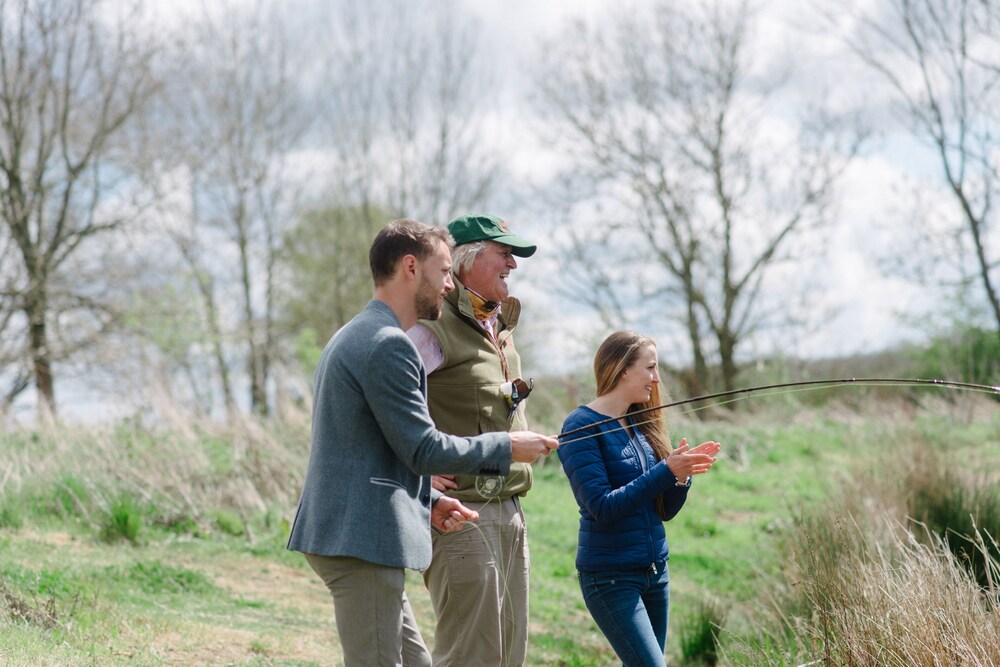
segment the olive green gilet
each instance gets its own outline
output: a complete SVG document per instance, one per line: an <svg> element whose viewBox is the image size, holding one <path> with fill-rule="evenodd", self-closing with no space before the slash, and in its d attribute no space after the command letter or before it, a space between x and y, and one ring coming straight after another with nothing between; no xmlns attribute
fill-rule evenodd
<svg viewBox="0 0 1000 667"><path fill-rule="evenodd" d="M436 321L420 320L435 334L444 356L444 362L428 376L428 401L430 413L437 427L446 433L462 436L474 436L488 432L525 430L527 426L524 401L509 419L509 401L501 392L503 382L521 377L520 358L514 347L512 333L520 314L520 303L511 296L502 302L500 315L494 326L499 344L508 365L509 377L505 377L499 354L489 335L475 320L471 301L467 291L456 278L456 289L447 295L441 317ZM487 501L494 497L502 499L526 493L532 484L532 470L529 464L513 462L507 477L488 475L455 475L458 488L446 494L463 501Z"/></svg>

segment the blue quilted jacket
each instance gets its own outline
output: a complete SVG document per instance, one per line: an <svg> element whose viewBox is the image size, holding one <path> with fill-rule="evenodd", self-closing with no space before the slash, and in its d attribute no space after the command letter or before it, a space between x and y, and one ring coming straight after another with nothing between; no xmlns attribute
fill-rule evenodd
<svg viewBox="0 0 1000 667"><path fill-rule="evenodd" d="M656 462L652 448L639 433L641 452L615 420L593 428L594 437L578 439L592 431L587 431L564 438L575 441L561 446L557 451L580 509L580 523L576 568L581 571L598 571L608 569L644 569L655 563L659 564L668 559L668 546L663 525L656 511L656 497L664 492L667 517L671 518L682 508L687 496L688 486L676 486L676 478L663 461ZM584 405L571 412L564 422L562 433L609 418ZM645 456L647 472L643 472L639 455Z"/></svg>

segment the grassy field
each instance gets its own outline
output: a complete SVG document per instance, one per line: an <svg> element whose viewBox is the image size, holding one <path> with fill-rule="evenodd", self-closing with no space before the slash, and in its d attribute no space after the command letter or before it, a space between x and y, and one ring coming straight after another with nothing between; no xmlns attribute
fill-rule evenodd
<svg viewBox="0 0 1000 667"><path fill-rule="evenodd" d="M300 555L283 549L307 452L306 422L296 424L266 427L251 424L229 430L190 425L161 432L131 424L108 431L7 432L0 441L0 665L338 665L339 653L329 597ZM706 610L715 610L722 628L722 663L753 664L736 649L760 633L788 569L787 541L804 512L839 498L862 498L854 489L901 478L918 451L934 452L952 462L966 479L988 485L1000 482L1000 409L990 400L935 402L832 403L816 408L787 402L758 414L740 412L701 422L681 416L670 426L675 439L722 441L725 455L712 473L696 480L686 508L666 527L671 546L671 625L667 651L672 664L700 664L689 650ZM617 664L582 603L574 567L578 510L556 461L537 466L535 487L525 499L532 563L529 665L593 666ZM428 642L433 642L433 615L419 575L412 573L407 587ZM809 656L810 646L800 647L783 655Z"/></svg>

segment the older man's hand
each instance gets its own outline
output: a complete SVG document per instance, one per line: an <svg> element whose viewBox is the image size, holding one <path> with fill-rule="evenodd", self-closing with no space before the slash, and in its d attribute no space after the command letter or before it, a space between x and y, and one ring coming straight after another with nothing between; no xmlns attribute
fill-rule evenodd
<svg viewBox="0 0 1000 667"><path fill-rule="evenodd" d="M431 482L433 488L444 493L451 489L457 489L458 485L455 481L455 475L432 475Z"/></svg>

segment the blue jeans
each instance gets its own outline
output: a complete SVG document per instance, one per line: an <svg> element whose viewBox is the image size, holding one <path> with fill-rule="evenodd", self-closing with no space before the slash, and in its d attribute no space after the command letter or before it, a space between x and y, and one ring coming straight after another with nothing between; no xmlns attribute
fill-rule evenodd
<svg viewBox="0 0 1000 667"><path fill-rule="evenodd" d="M579 572L578 577L587 608L625 667L663 667L669 614L669 573L665 562L646 569L611 570L599 572Z"/></svg>

